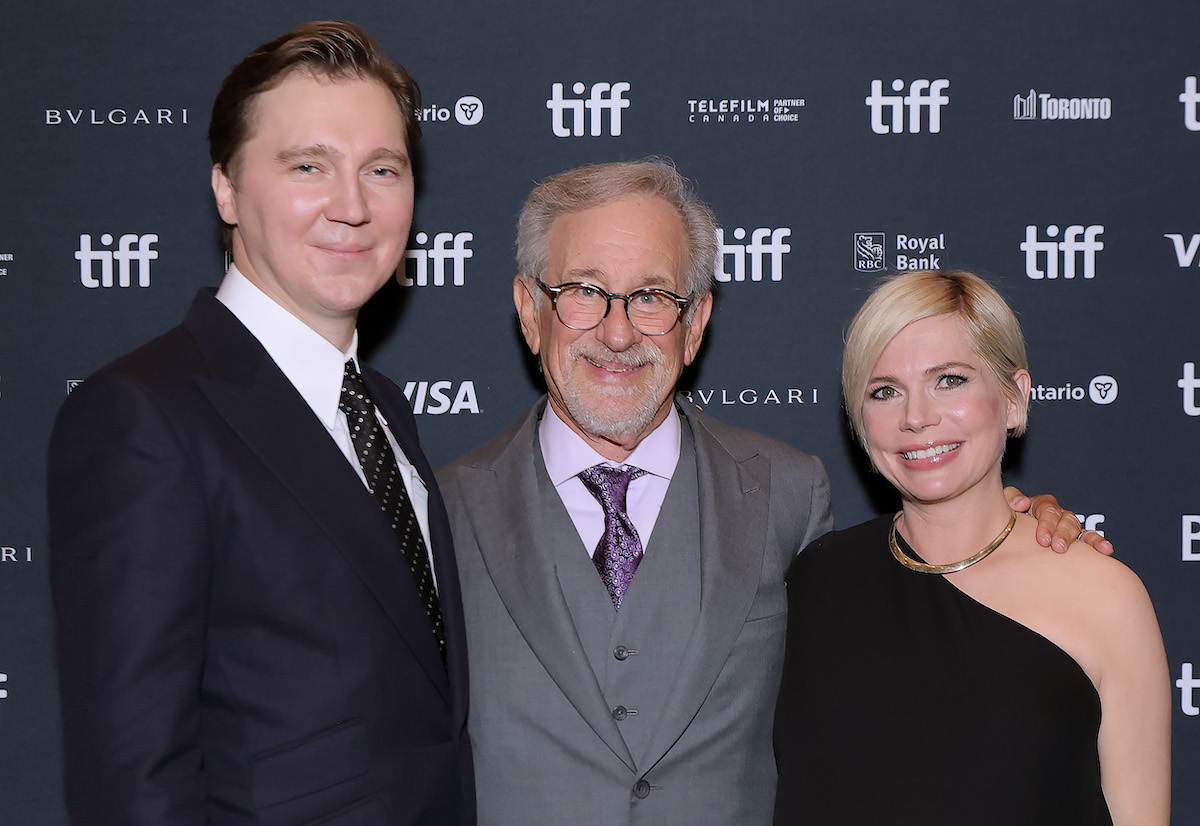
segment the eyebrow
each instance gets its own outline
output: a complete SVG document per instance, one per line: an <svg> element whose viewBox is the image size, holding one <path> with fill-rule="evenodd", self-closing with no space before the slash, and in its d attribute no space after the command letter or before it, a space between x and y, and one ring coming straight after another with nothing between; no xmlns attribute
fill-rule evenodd
<svg viewBox="0 0 1200 826"><path fill-rule="evenodd" d="M602 271L596 268L574 268L563 272L565 283L582 281L599 285L598 282L604 280L604 275ZM658 274L649 276L646 283L633 290L653 288L674 292L675 286L674 281Z"/></svg>
<svg viewBox="0 0 1200 826"><path fill-rule="evenodd" d="M305 146L296 146L283 150L277 154L276 160L279 164L284 165L310 158L325 158L337 160L341 159L345 156L341 151L326 144L314 144ZM406 167L409 163L408 154L380 146L366 158L366 165L382 160L387 160Z"/></svg>
<svg viewBox="0 0 1200 826"><path fill-rule="evenodd" d="M283 165L307 158L342 158L342 153L325 144L313 144L305 146L294 146L279 152L276 157L276 161Z"/></svg>
<svg viewBox="0 0 1200 826"><path fill-rule="evenodd" d="M925 375L932 375L944 372L950 370L957 369L974 372L979 372L979 368L969 363L957 361L950 361L929 367L924 371ZM870 378L867 383L872 384L879 382L898 382L897 377L884 375Z"/></svg>

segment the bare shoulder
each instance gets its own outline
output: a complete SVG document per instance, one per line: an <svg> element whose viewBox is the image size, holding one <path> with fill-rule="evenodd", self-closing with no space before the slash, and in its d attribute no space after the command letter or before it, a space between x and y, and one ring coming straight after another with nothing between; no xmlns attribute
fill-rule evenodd
<svg viewBox="0 0 1200 826"><path fill-rule="evenodd" d="M1121 561L1098 553L1084 543L1076 542L1063 555L1039 546L1033 536L1034 523L1030 517L1022 517L1008 542L977 572L975 580L960 585L969 595L1051 640L1075 659L1098 687L1113 664L1125 661L1136 648L1161 648L1161 638L1150 597L1138 576Z"/></svg>
<svg viewBox="0 0 1200 826"><path fill-rule="evenodd" d="M1120 622L1126 612L1153 611L1149 596L1143 583L1136 573L1120 560L1097 552L1085 543L1077 541L1062 555L1040 553L1049 567L1055 568L1058 575L1064 579L1064 595L1075 595L1079 602L1076 609L1093 616L1094 621L1105 623Z"/></svg>

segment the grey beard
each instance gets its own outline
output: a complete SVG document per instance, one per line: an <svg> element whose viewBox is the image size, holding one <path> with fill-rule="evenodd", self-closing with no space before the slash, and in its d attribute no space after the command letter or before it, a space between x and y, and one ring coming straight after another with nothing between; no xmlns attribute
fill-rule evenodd
<svg viewBox="0 0 1200 826"><path fill-rule="evenodd" d="M563 402L570 416L583 431L594 436L617 441L629 435L645 431L651 424L662 403L663 395L669 395L671 388L661 386L664 376L657 374L652 378L657 384L648 388L642 387L629 388L622 391L585 391L577 386L563 387ZM666 357L657 347L639 345L618 353L593 341L589 342L577 341L568 348L568 357L573 359L591 356L596 360L612 362L628 366L649 365L660 368ZM605 397L614 401L633 401L633 405L623 405L620 410L602 405Z"/></svg>

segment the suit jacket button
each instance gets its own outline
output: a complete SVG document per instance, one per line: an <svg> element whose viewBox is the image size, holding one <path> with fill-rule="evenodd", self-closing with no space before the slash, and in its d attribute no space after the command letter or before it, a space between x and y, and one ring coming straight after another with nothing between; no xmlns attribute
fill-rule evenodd
<svg viewBox="0 0 1200 826"><path fill-rule="evenodd" d="M628 714L628 710L623 706L618 706L612 709L612 715L614 719L620 721L626 718Z"/></svg>
<svg viewBox="0 0 1200 826"><path fill-rule="evenodd" d="M644 779L639 779L635 784L633 788L633 793L636 798L641 799L645 799L650 794L651 788L650 784Z"/></svg>
<svg viewBox="0 0 1200 826"><path fill-rule="evenodd" d="M619 661L624 661L629 655L629 649L623 645L618 645L614 650L614 657Z"/></svg>

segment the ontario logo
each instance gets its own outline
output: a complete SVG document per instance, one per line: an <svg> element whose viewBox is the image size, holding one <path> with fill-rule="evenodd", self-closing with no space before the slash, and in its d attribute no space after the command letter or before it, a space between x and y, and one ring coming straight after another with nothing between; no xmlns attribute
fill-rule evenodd
<svg viewBox="0 0 1200 826"><path fill-rule="evenodd" d="M470 126L479 124L484 116L484 105L481 99L473 95L466 95L457 99L453 105L449 107L437 104L427 106L418 111L417 118L422 124L433 123L446 123L452 119L461 125Z"/></svg>
<svg viewBox="0 0 1200 826"><path fill-rule="evenodd" d="M1119 392L1119 385L1116 379L1109 375L1097 375L1084 385L1078 385L1068 382L1060 386L1034 385L1031 389L1031 401L1067 402L1075 402L1089 400L1096 405L1110 405L1117 399Z"/></svg>

